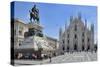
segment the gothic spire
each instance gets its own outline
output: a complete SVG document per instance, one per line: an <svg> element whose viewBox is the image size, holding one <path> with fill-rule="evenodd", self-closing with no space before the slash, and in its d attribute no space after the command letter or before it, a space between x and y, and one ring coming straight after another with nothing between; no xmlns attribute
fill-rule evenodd
<svg viewBox="0 0 100 67"><path fill-rule="evenodd" d="M67 28L67 23L65 23L65 32Z"/></svg>
<svg viewBox="0 0 100 67"><path fill-rule="evenodd" d="M87 19L85 19L85 27L87 27Z"/></svg>
<svg viewBox="0 0 100 67"><path fill-rule="evenodd" d="M91 24L91 31L94 32L94 26L95 25Z"/></svg>
<svg viewBox="0 0 100 67"><path fill-rule="evenodd" d="M73 18L73 16L70 16L70 22L72 22Z"/></svg>
<svg viewBox="0 0 100 67"><path fill-rule="evenodd" d="M59 35L62 35L62 28L60 28L59 31Z"/></svg>
<svg viewBox="0 0 100 67"><path fill-rule="evenodd" d="M82 20L81 19L81 12L79 12L78 15L78 19Z"/></svg>

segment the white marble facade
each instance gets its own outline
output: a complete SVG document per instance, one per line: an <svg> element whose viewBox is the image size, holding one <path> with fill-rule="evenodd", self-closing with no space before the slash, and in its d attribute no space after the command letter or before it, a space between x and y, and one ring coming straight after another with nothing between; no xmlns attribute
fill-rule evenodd
<svg viewBox="0 0 100 67"><path fill-rule="evenodd" d="M83 21L81 17L81 14L80 14L76 17L70 16L70 24L68 25L69 24L65 24L65 29L63 32L62 28L60 28L59 33L59 41L60 51L63 52L70 51L68 52L79 51L93 51L94 49L94 26L92 23L90 29L87 27L87 20L85 20Z"/></svg>

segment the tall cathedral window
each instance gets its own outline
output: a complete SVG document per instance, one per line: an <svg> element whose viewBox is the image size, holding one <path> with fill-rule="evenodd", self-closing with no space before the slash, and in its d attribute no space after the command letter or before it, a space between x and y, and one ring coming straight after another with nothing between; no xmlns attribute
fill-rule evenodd
<svg viewBox="0 0 100 67"><path fill-rule="evenodd" d="M69 45L69 40L67 41L68 43Z"/></svg>
<svg viewBox="0 0 100 67"><path fill-rule="evenodd" d="M69 38L69 34L68 33L67 38Z"/></svg>
<svg viewBox="0 0 100 67"><path fill-rule="evenodd" d="M84 31L82 34L83 38L84 36Z"/></svg>
<svg viewBox="0 0 100 67"><path fill-rule="evenodd" d="M65 50L64 45L62 49L63 49L63 52Z"/></svg>
<svg viewBox="0 0 100 67"><path fill-rule="evenodd" d="M63 39L62 43L63 41L63 48L62 46L63 52L65 50L64 43L65 43Z"/></svg>
<svg viewBox="0 0 100 67"><path fill-rule="evenodd" d="M88 44L87 48L87 52L90 48L90 44Z"/></svg>
<svg viewBox="0 0 100 67"><path fill-rule="evenodd" d="M82 44L82 51L84 51L85 47L84 49L84 44Z"/></svg>
<svg viewBox="0 0 100 67"><path fill-rule="evenodd" d="M69 46L67 46L67 51L69 51Z"/></svg>
<svg viewBox="0 0 100 67"><path fill-rule="evenodd" d="M64 41L63 39L63 43L64 45Z"/></svg>
<svg viewBox="0 0 100 67"><path fill-rule="evenodd" d="M77 51L77 44L75 42L74 46L74 50Z"/></svg>
<svg viewBox="0 0 100 67"><path fill-rule="evenodd" d="M90 41L89 37L88 39L88 43Z"/></svg>
<svg viewBox="0 0 100 67"><path fill-rule="evenodd" d="M84 41L84 39L82 39L82 44Z"/></svg>
<svg viewBox="0 0 100 67"><path fill-rule="evenodd" d="M74 36L75 40L77 37L76 33Z"/></svg>
<svg viewBox="0 0 100 67"><path fill-rule="evenodd" d="M75 27L74 30L77 31L77 25L75 23Z"/></svg>

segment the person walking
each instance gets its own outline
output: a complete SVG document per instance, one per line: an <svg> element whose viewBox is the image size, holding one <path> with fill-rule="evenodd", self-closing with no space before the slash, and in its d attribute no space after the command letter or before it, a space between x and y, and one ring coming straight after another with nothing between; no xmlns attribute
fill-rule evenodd
<svg viewBox="0 0 100 67"><path fill-rule="evenodd" d="M50 62L51 64L52 60L51 57L52 59L51 54L51 52L49 56Z"/></svg>

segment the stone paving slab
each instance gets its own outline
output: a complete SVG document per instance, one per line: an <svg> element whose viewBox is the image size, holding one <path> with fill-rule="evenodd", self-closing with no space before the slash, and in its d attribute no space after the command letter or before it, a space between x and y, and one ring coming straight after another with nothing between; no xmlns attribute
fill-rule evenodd
<svg viewBox="0 0 100 67"><path fill-rule="evenodd" d="M88 52L76 52L74 53L66 53L63 55L58 56L54 57L51 59L53 61L50 62L50 59L42 60L41 61L37 60L38 61L34 60L15 60L15 65L19 65L23 64L28 65L30 64L31 65L44 64L51 63L55 64L53 63L63 63L76 62L81 62L92 61L96 61L97 59L97 53L93 52L94 53Z"/></svg>

